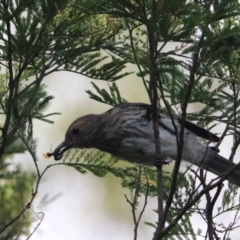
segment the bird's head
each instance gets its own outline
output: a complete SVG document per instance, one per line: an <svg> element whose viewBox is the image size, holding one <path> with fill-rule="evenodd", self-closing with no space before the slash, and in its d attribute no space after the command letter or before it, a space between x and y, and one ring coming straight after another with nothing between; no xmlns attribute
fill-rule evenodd
<svg viewBox="0 0 240 240"><path fill-rule="evenodd" d="M92 140L96 131L96 125L97 121L96 116L98 115L88 115L83 117L82 117L75 120L69 127L65 135L65 140L54 150L53 155L55 160L60 160L62 157L64 152L69 149L72 148L88 148L93 147L92 144Z"/></svg>

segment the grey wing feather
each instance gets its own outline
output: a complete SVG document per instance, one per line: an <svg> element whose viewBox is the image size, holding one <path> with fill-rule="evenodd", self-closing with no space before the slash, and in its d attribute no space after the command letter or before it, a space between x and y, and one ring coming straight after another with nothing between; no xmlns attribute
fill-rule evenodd
<svg viewBox="0 0 240 240"><path fill-rule="evenodd" d="M187 120L185 120L185 128L189 130L198 136L207 140L214 142L219 142L221 139L217 136L209 131L203 128L198 125ZM145 116L148 120L152 119L152 109L151 105L144 103L123 103L116 106L124 109L127 107L131 110L135 109L136 110L145 110L146 108L146 116ZM159 124L163 127L174 133L174 129L172 124L171 121L164 121L164 118L170 118L169 114L166 110L160 109L159 110L159 115L160 119ZM173 118L181 125L182 120L180 116L173 113L172 114ZM160 120L162 119L163 121Z"/></svg>
<svg viewBox="0 0 240 240"><path fill-rule="evenodd" d="M217 136L211 132L200 126L194 123L189 121L190 120L185 120L185 128L189 130L195 134L199 137L203 138L212 142L219 142L221 139ZM178 122L181 126L182 119L179 115L172 114L173 118L178 121ZM159 111L162 112L163 115L163 112L169 116L170 118L169 113L165 112L167 111L161 110Z"/></svg>
<svg viewBox="0 0 240 240"><path fill-rule="evenodd" d="M210 141L213 142L219 142L221 139L217 136L209 131L187 120L185 122L185 127L194 133L198 136L205 139ZM181 122L181 119L179 119L179 122Z"/></svg>

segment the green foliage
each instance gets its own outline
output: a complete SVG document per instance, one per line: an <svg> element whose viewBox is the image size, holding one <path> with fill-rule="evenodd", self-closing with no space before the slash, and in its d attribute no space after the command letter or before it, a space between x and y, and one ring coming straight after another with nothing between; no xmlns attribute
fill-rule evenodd
<svg viewBox="0 0 240 240"><path fill-rule="evenodd" d="M114 106L118 104L126 102L126 100L125 99L121 97L119 90L116 84L117 83L113 83L108 85L110 92L109 94L105 89L99 89L96 84L92 82L92 85L96 91L97 91L98 95L93 93L94 92L90 91L91 90L86 91L89 95L91 99Z"/></svg>
<svg viewBox="0 0 240 240"><path fill-rule="evenodd" d="M229 184L229 188L224 191L223 193L222 204L222 208L221 206L218 210L220 211L221 210L226 210L230 208L234 208L236 204L238 192L238 190L237 186L233 185L234 184Z"/></svg>
<svg viewBox="0 0 240 240"><path fill-rule="evenodd" d="M41 1L33 2L29 5L26 5L26 1L20 0L18 3L22 11L15 13L14 4L9 10L9 19L2 13L1 20L5 23L2 27L2 34L0 38L3 44L0 44L1 54L1 60L8 60L10 55L16 65L17 79L20 79L28 70L29 76L35 76L41 72L44 76L54 71L68 70L84 74L97 79L116 80L126 75L126 73L117 75L124 67L125 62L120 59L112 58L112 62L103 63L102 62L107 56L102 57L97 51L101 49L105 49L112 48L116 43L111 39L120 28L118 22L110 20L108 16L88 16L75 8L72 1L63 0L59 0L54 3L50 1ZM15 33L9 33L10 29L6 25L8 21L16 28ZM95 67L101 63L103 64L99 70ZM3 37L8 35L8 41ZM16 64L20 61L21 64Z"/></svg>
<svg viewBox="0 0 240 240"><path fill-rule="evenodd" d="M87 91L91 99L114 106L125 101L122 97L115 81L120 79L131 73L125 72L126 63L135 64L138 70L134 74L141 77L150 99L152 88L152 80L155 78L161 106L173 109L180 113L184 110L185 101L192 104L201 103L203 107L197 112L186 114L188 118L209 129L219 124L225 124L226 128L222 138L228 135L233 136L231 161L240 143L239 133L240 115L239 61L240 57L239 46L239 26L240 5L237 0L205 1L177 1L99 0L80 0L76 1L62 0L39 0L35 1L25 0L9 1L3 0L0 4L0 63L4 74L0 75L0 112L2 116L0 147L0 175L2 184L0 205L2 212L0 225L5 226L23 210L23 214L6 230L0 239L16 239L19 235L28 234L29 224L22 225L23 220L29 222L30 216L24 207L30 195L30 205L33 200L42 176L50 166L41 173L38 168L36 150L36 142L33 137L33 119L54 123L47 118L57 113L42 113L53 97L47 93L42 82L45 76L57 71L68 71L84 75L91 78L110 82L107 90L101 89L94 82L92 84L96 92ZM111 157L107 159L105 154L95 151L71 151L65 158L63 164L73 167L82 174L90 172L99 177L104 177L108 172L121 179L122 185L131 191L130 202L135 210L139 205L138 197L157 196L156 171L139 165L123 168L116 166L118 159ZM168 226L179 216L179 212L202 190L196 183L198 172L191 174L178 174L178 187L175 191L166 222ZM191 218L196 211L205 221L209 220L206 211L200 211L200 199L182 215L169 232L165 235L165 239L196 239L196 235L204 235L202 230L194 227L191 222ZM24 173L18 169L10 170L9 159L12 154L21 153L25 151L29 151L36 168L36 176ZM218 210L216 217L229 211L238 211L237 189L231 184L228 189L223 191L222 203ZM167 200L171 190L172 176L164 174L164 200ZM230 230L214 221L211 225L216 229L220 226L226 237ZM31 186L36 177L36 187L31 194ZM156 227L155 223L147 222L149 226ZM21 188L20 201L18 196ZM233 220L232 226L237 223Z"/></svg>
<svg viewBox="0 0 240 240"><path fill-rule="evenodd" d="M106 50L114 48L118 43L113 38L121 29L121 23L106 15L88 15L75 6L80 2L64 0L50 1L46 0L32 1L25 0L5 1L0 2L0 31L0 63L2 67L0 77L0 112L2 116L1 120L0 159L1 169L0 173L2 186L6 193L3 190L0 202L2 212L1 217L0 229L1 239L16 239L20 236L29 234L28 228L31 222L30 214L25 206L30 207L35 196L42 177L48 168L41 173L38 166L36 150L38 145L33 137L33 118L50 123L54 122L48 118L59 112L45 113L46 108L53 97L47 93L46 87L42 82L45 76L57 71L69 71L79 73L95 79L104 79L110 81L114 81L128 75L124 70L126 61L108 54ZM11 164L7 164L11 155L24 152L29 152L36 168L36 174L23 173L20 169L12 171ZM97 168L89 167L91 171L97 172ZM17 183L14 179L23 179ZM20 182L22 186L19 190ZM32 184L35 179L36 183ZM21 197L17 198L20 193Z"/></svg>
<svg viewBox="0 0 240 240"><path fill-rule="evenodd" d="M34 182L36 179L36 174L27 172L21 170L19 166L12 166L10 159L13 154L23 153L26 149L26 148L21 140L18 136L14 136L7 144L4 153L2 161L0 161L0 177L1 181L0 196L0 226L3 227L14 219L22 210L29 198L29 195L31 195ZM29 232L29 228L31 224L32 216L28 210L23 216L12 223L8 229L0 234L2 240L16 239L18 235L23 235L28 236Z"/></svg>
<svg viewBox="0 0 240 240"><path fill-rule="evenodd" d="M181 210L186 206L190 199L194 198L198 193L196 184L196 179L190 174L179 173L179 179L177 184L177 188L174 194L174 198L172 203L172 207L167 217L167 224L171 224L172 220L176 218ZM188 239L191 235L191 238L195 240L196 238L195 228L191 218L193 216L194 212L194 208L189 208L188 210L174 227L164 238L165 239L173 239L171 240L186 238L184 239ZM168 196L169 195L170 187L166 189L166 196Z"/></svg>
<svg viewBox="0 0 240 240"><path fill-rule="evenodd" d="M101 178L106 176L106 174L110 173L117 177L121 178L122 186L134 191L138 185L139 189L139 196L146 193L146 188L149 195L152 196L156 196L156 170L152 169L142 166L137 166L137 165L129 167L119 167L116 163L120 160L115 157L107 155L101 151L95 150L69 150L63 159L63 164L74 168L82 174L86 174L88 171ZM170 181L169 174L166 173L165 179L166 183Z"/></svg>
<svg viewBox="0 0 240 240"><path fill-rule="evenodd" d="M112 49L111 52L128 62L139 66L136 75L141 77L149 94L149 65L148 38L149 38L147 29L151 27L154 28L154 33L158 42L156 57L157 72L159 76L157 80L163 84L158 86L160 96L164 96L169 105L178 112L181 112L180 107L184 100L186 92L186 87L189 81L190 74L192 63L192 54L200 49L199 56L199 63L195 73L195 79L190 97L188 103L201 103L203 107L200 111L194 113L188 114L188 118L195 121L202 126L208 126L210 129L217 124L224 123L229 125L228 134L233 134L232 128L239 124L239 90L238 78L239 68L239 44L237 39L239 39L239 19L240 7L238 1L216 1L213 3L208 2L202 5L196 2L188 2L182 1L174 4L162 2L158 3L154 12L150 1L145 1L144 6L139 1L128 1L127 6L125 1L120 1L115 5L112 1L108 2L109 6L114 6L114 8L108 7L107 10L104 6L105 1L101 1L100 5L93 8L98 13L110 14L116 17L124 17L123 22L126 31L121 33L117 38L123 43ZM116 99L107 93L105 89L100 89L95 85L93 85L99 95L94 94L90 91L87 91L92 99L112 105L122 102L110 99ZM144 11L152 14L150 19L144 19ZM158 19L154 24L151 20ZM166 50L168 46L173 49ZM176 44L171 47L172 42ZM234 110L235 114L231 114ZM136 17L136 10L138 13Z"/></svg>
<svg viewBox="0 0 240 240"><path fill-rule="evenodd" d="M32 186L36 178L35 174L31 173L24 172L17 168L14 170L9 171L9 165L11 164L3 163L1 160L0 167L0 177L1 181L0 196L0 210L1 208L0 226L4 226L14 219L17 214L21 211L29 197L29 194L31 194ZM29 232L29 227L31 224L32 218L29 212L28 212L20 218L11 225L8 230L1 233L1 239L3 240L16 239L18 235L23 235L28 236Z"/></svg>

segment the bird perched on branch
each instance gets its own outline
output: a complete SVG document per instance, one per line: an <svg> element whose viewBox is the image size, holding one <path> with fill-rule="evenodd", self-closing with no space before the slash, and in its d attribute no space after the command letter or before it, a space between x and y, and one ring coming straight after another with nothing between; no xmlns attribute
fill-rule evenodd
<svg viewBox="0 0 240 240"><path fill-rule="evenodd" d="M120 158L131 162L151 166L153 166L156 155L154 134L153 130L152 109L150 105L142 103L123 103L101 114L97 115L92 114L81 117L77 119L71 124L66 133L64 141L54 150L53 155L56 161L61 159L65 151L71 148L96 148ZM199 141L197 137L201 137L210 141L215 142L220 141L219 137L205 129L197 125L186 120L184 132L184 142L182 154L182 159L188 162L211 172L219 176L221 176L236 165L217 154L217 152ZM174 115L170 116L168 112L160 109L158 111L159 132L161 149L161 155L163 160L168 158L173 159L177 159L178 151L177 145L176 128L179 135L182 118L180 116ZM240 171L238 168L228 176L228 180L236 185L240 186ZM175 121L173 126L172 118Z"/></svg>

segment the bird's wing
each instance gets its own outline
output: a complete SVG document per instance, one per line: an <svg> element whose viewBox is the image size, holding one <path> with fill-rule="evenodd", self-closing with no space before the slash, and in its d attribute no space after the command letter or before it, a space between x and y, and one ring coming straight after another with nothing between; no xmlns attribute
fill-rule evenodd
<svg viewBox="0 0 240 240"><path fill-rule="evenodd" d="M205 129L198 125L187 120L185 122L185 127L194 133L198 136L205 139L210 141L213 142L219 142L221 139L217 136L211 132ZM181 120L183 119L179 119L180 124L181 122Z"/></svg>
<svg viewBox="0 0 240 240"><path fill-rule="evenodd" d="M203 138L212 142L219 142L220 138L214 134L200 126L187 120L185 120L185 128L197 135L199 137ZM122 110L131 111L137 111L141 110L146 111L146 115L144 115L147 119L151 120L152 118L152 106L148 104L144 103L123 103L116 106L122 108ZM166 129L167 129L173 133L175 132L170 115L169 114L166 110L160 109L159 110L159 124ZM181 116L172 113L173 118L175 121L178 127L181 125L182 120Z"/></svg>
<svg viewBox="0 0 240 240"><path fill-rule="evenodd" d="M186 119L185 120L185 128L197 135L199 137L203 138L212 142L219 142L220 140L220 138L208 130ZM174 121L176 121L177 124L181 125L182 121L182 120L181 116L174 114L172 114ZM159 110L160 116L160 117L164 116L166 118L170 118L170 117L169 113L164 110ZM172 120L171 123L172 125ZM174 128L173 129L174 131Z"/></svg>
<svg viewBox="0 0 240 240"><path fill-rule="evenodd" d="M208 140L212 142L219 142L221 139L217 136L211 132L199 126L198 125L187 120L185 120L185 128L197 135L197 136ZM128 108L129 111L140 110L146 110L146 118L150 120L152 119L152 109L151 105L144 103L124 103L119 105L119 107L123 107L124 109ZM161 125L170 131L174 132L174 128L169 114L166 110L160 109L159 110L159 115L160 119L159 124ZM174 114L172 114L173 118L179 126L180 125L181 125L182 120L181 116Z"/></svg>

